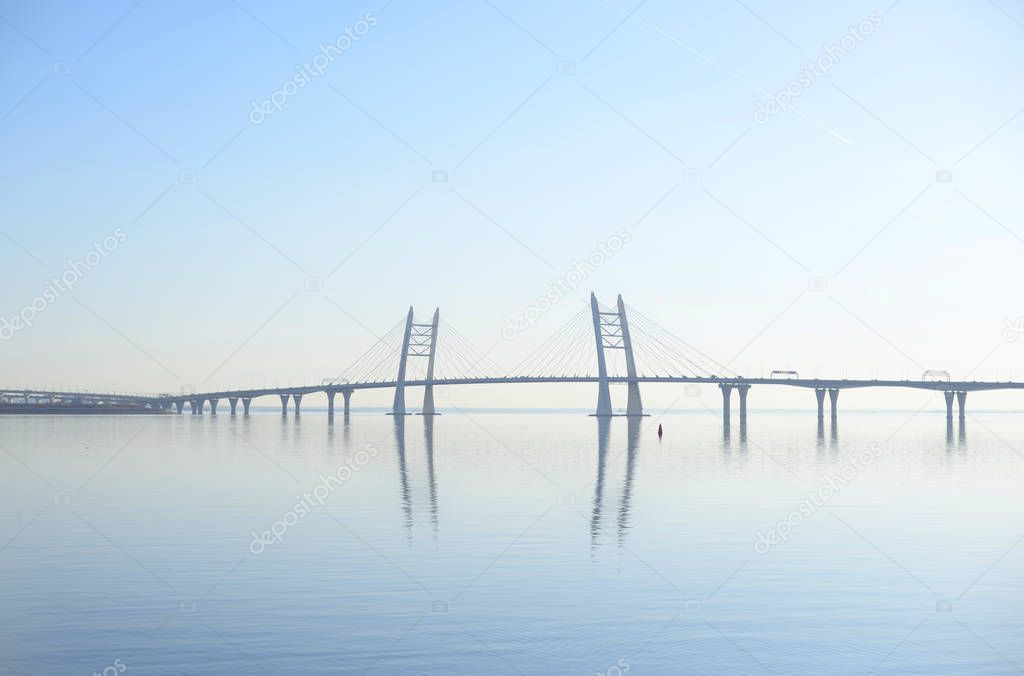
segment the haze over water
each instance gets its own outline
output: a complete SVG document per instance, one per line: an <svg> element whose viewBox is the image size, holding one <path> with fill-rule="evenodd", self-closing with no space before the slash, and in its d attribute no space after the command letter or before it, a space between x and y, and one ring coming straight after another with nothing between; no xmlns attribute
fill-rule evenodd
<svg viewBox="0 0 1024 676"><path fill-rule="evenodd" d="M1024 666L1023 621L1024 510L1019 499L1024 435L1015 416L977 413L947 440L944 417L932 413L842 414L834 439L827 423L820 438L814 414L751 413L745 440L736 419L726 441L718 417L698 414L646 418L632 428L622 417L605 424L580 414L449 413L433 420L364 414L333 421L311 412L301 417L158 416L0 417L0 580L0 674L100 673L119 663L131 674L347 673L618 674L741 673L1012 673ZM830 480L835 494L762 554L754 545Z"/></svg>

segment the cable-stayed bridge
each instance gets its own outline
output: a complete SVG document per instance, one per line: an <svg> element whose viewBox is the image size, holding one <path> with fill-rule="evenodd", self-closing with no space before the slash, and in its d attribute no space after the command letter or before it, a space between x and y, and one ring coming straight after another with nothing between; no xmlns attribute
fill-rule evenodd
<svg viewBox="0 0 1024 676"><path fill-rule="evenodd" d="M393 389L392 415L410 415L407 398L409 388L424 391L419 415L436 415L435 387L464 385L532 383L594 383L597 387L596 417L644 416L640 385L648 383L713 384L721 389L723 422L730 423L732 392L737 394L741 424L746 421L748 392L753 385L810 388L816 395L818 419L824 419L826 394L832 420L837 417L839 392L843 389L874 387L923 389L944 392L948 420L952 420L955 401L961 421L965 417L966 393L979 390L1024 389L1024 383L1005 381L951 381L947 378L927 380L805 379L792 372L782 372L783 377L745 378L624 303L620 295L614 307L603 306L592 293L590 302L512 370L501 367L453 327L440 319L440 310L435 310L429 321L417 321L413 309L340 375L309 386L226 390L198 393L154 395L79 393L27 390L0 390L4 402L39 403L58 408L64 402L134 405L146 410L183 412L187 403L193 415L217 414L219 401L228 400L231 415L238 414L237 403L242 402L242 413L248 415L253 398L272 396L280 398L282 414L300 414L303 396L322 392L327 398L329 415L334 415L336 395L342 394L344 415L349 415L352 395L358 390ZM612 406L611 387L614 383L626 385L625 408L618 412Z"/></svg>

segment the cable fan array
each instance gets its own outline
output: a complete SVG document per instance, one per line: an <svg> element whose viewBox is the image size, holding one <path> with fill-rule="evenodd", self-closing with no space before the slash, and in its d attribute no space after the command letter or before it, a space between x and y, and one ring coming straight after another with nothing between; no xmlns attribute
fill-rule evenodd
<svg viewBox="0 0 1024 676"><path fill-rule="evenodd" d="M514 378L557 376L589 377L597 373L593 322L589 304L573 316L515 367L510 375Z"/></svg>
<svg viewBox="0 0 1024 676"><path fill-rule="evenodd" d="M627 319L631 337L638 375L658 377L667 376L735 378L736 374L724 365L661 326L648 317L631 307L627 307Z"/></svg>
<svg viewBox="0 0 1024 676"><path fill-rule="evenodd" d="M497 344L483 352L449 323L440 320L437 329L433 379L440 380L564 377L595 377L598 373L594 321L589 305L582 308L510 372L494 361L489 355ZM633 308L627 307L627 322L637 375L643 377L733 378L737 375L724 365ZM403 318L336 378L331 380L331 384L391 382L397 378L406 323ZM612 377L626 377L627 371L617 311L599 304L601 318L607 374ZM411 346L406 366L406 381L421 381L427 378L429 350L422 348L433 330L428 323L413 320L417 346Z"/></svg>
<svg viewBox="0 0 1024 676"><path fill-rule="evenodd" d="M487 354L474 346L471 341L447 322L440 321L437 330L433 375L435 380L502 377L505 370L494 362ZM352 383L392 382L397 378L406 323L404 317L361 355L337 377L330 379L330 384L341 385ZM428 350L422 348L422 344L431 330L427 322L414 321L414 330L420 335L419 346L410 346L406 369L406 381L426 380L428 364Z"/></svg>

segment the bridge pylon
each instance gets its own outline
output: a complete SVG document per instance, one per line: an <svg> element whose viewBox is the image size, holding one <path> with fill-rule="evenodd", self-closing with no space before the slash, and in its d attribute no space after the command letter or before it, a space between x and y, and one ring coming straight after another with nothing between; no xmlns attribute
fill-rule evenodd
<svg viewBox="0 0 1024 676"><path fill-rule="evenodd" d="M604 320L595 295L592 291L591 298L591 305L596 343L598 367L598 399L595 415L599 417L612 416L606 361L604 351L605 344L603 326Z"/></svg>
<svg viewBox="0 0 1024 676"><path fill-rule="evenodd" d="M613 415L611 405L605 349L620 349L624 351L627 371L627 401L626 416L644 416L632 344L624 303L620 294L617 298L617 310L613 312L601 312L595 293L591 293L591 304L598 364L598 401L595 415L600 417Z"/></svg>
<svg viewBox="0 0 1024 676"><path fill-rule="evenodd" d="M436 308L431 325L421 325L421 327L429 327L429 334L428 363L426 375L427 384L425 385L422 415L428 416L437 415L434 404L434 386L432 383L434 376L434 369L439 319L439 308Z"/></svg>
<svg viewBox="0 0 1024 676"><path fill-rule="evenodd" d="M436 349L436 340L440 309L436 309L431 324L415 323L413 307L409 307L403 337L391 415L408 415L405 404L405 393L408 357L426 357L428 361L424 399L423 415L435 415L433 396L433 372Z"/></svg>
<svg viewBox="0 0 1024 676"><path fill-rule="evenodd" d="M625 353L628 380L627 385L627 403L626 416L644 416L639 387L633 350L624 303L621 294L617 296L617 305L619 316L619 325L621 330L623 349Z"/></svg>
<svg viewBox="0 0 1024 676"><path fill-rule="evenodd" d="M405 404L405 388L407 361L414 318L414 311L411 305L408 311L401 349L400 356L398 373L396 379L396 384L391 415L407 415Z"/></svg>

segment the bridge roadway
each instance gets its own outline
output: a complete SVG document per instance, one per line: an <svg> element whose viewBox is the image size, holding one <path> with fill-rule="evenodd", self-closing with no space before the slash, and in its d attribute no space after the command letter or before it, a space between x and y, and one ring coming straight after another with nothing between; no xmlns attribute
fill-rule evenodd
<svg viewBox="0 0 1024 676"><path fill-rule="evenodd" d="M740 415L745 418L747 391L752 385L797 387L816 390L819 417L824 416L824 394L829 393L832 417L836 416L838 392L843 389L878 387L918 389L940 391L946 395L947 416L951 418L954 397L958 400L961 418L964 414L966 393L973 391L1024 389L1024 382L1002 381L976 381L849 379L767 378L670 376L637 376L633 378L622 376L607 376L608 384L649 383L710 384L720 386L723 396L723 415L728 419L731 390L736 390L740 397ZM187 402L194 413L201 413L208 402L210 412L216 414L218 400L229 399L233 415L238 401L242 401L246 413L252 399L265 396L278 396L282 400L282 413L287 413L289 397L294 403L295 414L299 413L301 398L306 394L326 393L329 404L329 413L333 413L334 396L340 392L345 400L345 412L348 413L351 394L357 390L396 388L400 384L396 380L353 383L341 382L303 386L226 390L189 394L108 394L93 392L64 392L37 390L0 390L0 396L26 400L77 400L87 402L116 402L148 405L155 409L176 408L180 414ZM600 383L598 376L582 375L578 376L548 376L439 378L403 381L405 387L472 385L570 383Z"/></svg>
<svg viewBox="0 0 1024 676"><path fill-rule="evenodd" d="M1002 381L944 381L829 379L781 379L733 377L727 378L675 376L638 376L633 379L626 377L608 376L607 381L612 384L633 382L642 383L722 384L734 386L744 385L770 385L800 387L810 389L846 389L872 387L895 387L944 391L974 391L1008 389L1024 389L1024 382ZM330 385L322 385L220 391L187 395L165 395L153 396L148 399L166 401L219 398L271 396L285 394L308 394L322 392L365 389L395 388L397 381L373 381L362 383L338 383ZM484 384L541 383L598 383L598 376L526 376L522 377L491 377L419 380L405 380L405 387L411 387L431 385L438 386Z"/></svg>
<svg viewBox="0 0 1024 676"><path fill-rule="evenodd" d="M951 418L954 398L959 404L961 418L964 414L966 393L973 391L1024 389L1024 382L1002 381L935 381L913 380L770 378L667 376L607 376L608 384L649 383L710 384L720 386L723 396L723 415L728 419L731 390L736 390L740 397L740 416L745 419L747 391L752 386L785 386L816 390L819 417L823 416L825 393L829 394L832 418L836 415L839 390L873 387L919 389L943 392L946 396L947 416ZM210 412L215 414L218 400L228 399L234 414L237 402L241 400L247 413L252 399L265 396L278 396L281 400L283 413L287 413L289 397L294 403L295 414L299 413L301 398L306 394L324 393L328 396L329 412L333 415L335 394L341 393L345 400L345 413L349 410L350 397L355 390L396 388L400 383L395 380L354 383L337 383L302 386L225 390L191 394L170 395L166 394L131 398L135 401L141 400L157 408L176 407L180 414L187 402L195 413L202 413L205 403L209 402ZM568 383L599 383L598 376L547 376L440 378L403 381L405 387L472 385Z"/></svg>

